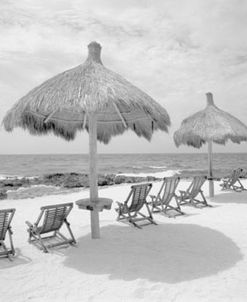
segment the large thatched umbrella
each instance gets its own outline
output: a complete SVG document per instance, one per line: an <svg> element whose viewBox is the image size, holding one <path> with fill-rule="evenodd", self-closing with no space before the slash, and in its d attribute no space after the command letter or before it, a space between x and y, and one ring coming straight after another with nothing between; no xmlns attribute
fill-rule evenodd
<svg viewBox="0 0 247 302"><path fill-rule="evenodd" d="M112 136L118 135L129 129L133 130L138 136L142 136L149 140L151 139L153 131L159 129L167 132L170 120L166 110L145 93L117 74L109 70L103 66L100 55L101 51L101 46L97 42L93 42L88 45L89 52L87 60L83 64L55 76L32 90L25 96L19 100L7 114L3 121L6 130L10 131L15 127L21 127L28 130L32 134L46 134L51 132L67 140L74 139L76 131L85 129L89 132L90 162L89 167L90 191L91 226L93 238L99 238L99 201L97 183L97 164L96 160L97 146L97 139L105 144L109 142Z"/></svg>
<svg viewBox="0 0 247 302"><path fill-rule="evenodd" d="M208 143L208 161L209 165L208 169L209 185L209 192L210 198L214 196L213 176L212 169L212 142L220 144L225 144L228 139L235 143L239 143L242 141L247 141L247 127L240 121L234 117L230 114L220 109L214 105L213 97L212 93L206 93L207 99L207 107L203 110L198 112L187 118L182 121L181 126L174 134L174 139L176 146L183 144L195 147L196 148L200 148L203 144Z"/></svg>

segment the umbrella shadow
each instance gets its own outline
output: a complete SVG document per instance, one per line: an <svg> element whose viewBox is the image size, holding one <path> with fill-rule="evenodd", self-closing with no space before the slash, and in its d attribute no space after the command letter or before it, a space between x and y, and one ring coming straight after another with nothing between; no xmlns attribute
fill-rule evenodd
<svg viewBox="0 0 247 302"><path fill-rule="evenodd" d="M219 194L216 195L212 200L212 202L223 203L229 203L242 204L246 204L247 206L247 191L237 192L233 191L229 192L229 191L227 192L223 192Z"/></svg>
<svg viewBox="0 0 247 302"><path fill-rule="evenodd" d="M111 280L119 279L129 281L139 279L145 279L158 282L165 282L171 284L210 276L231 268L239 261L243 258L237 245L229 238L223 234L213 229L192 224L162 224L155 226L148 226L140 230L134 229L130 227L111 225L101 228L102 236L101 240L92 240L90 234L79 238L78 243L79 248L75 249L71 249L66 253L65 266L72 268L86 274L99 275L107 274Z"/></svg>

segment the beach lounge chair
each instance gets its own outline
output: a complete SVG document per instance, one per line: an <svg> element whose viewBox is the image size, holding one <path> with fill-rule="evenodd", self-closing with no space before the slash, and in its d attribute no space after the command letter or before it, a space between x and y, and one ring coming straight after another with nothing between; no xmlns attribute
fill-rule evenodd
<svg viewBox="0 0 247 302"><path fill-rule="evenodd" d="M15 254L15 250L13 245L12 234L13 234L11 228L11 222L13 218L15 211L16 210L12 208L10 209L1 209L0 212L0 256L6 257L10 258L10 255L14 256ZM4 242L6 237L7 232L8 232L10 245L10 249L9 247L8 249Z"/></svg>
<svg viewBox="0 0 247 302"><path fill-rule="evenodd" d="M175 192L177 187L180 180L180 178L178 177L166 177L168 178L164 178L163 182L157 196L153 195L150 195L151 199L151 203L152 209L151 208L152 213L158 212L170 215L167 212L171 210L177 212L178 216L179 214L183 215L185 213L181 211L181 210L180 206L178 202L178 198ZM175 205L171 204L173 200L175 201Z"/></svg>
<svg viewBox="0 0 247 302"><path fill-rule="evenodd" d="M239 192L246 190L240 181L240 176L242 175L243 169L239 168L237 169L232 171L231 175L228 177L224 179L221 180L224 182L219 185L222 186L222 190L233 190Z"/></svg>
<svg viewBox="0 0 247 302"><path fill-rule="evenodd" d="M72 209L74 203L65 203L63 204L59 204L41 207L41 212L35 224L31 224L29 221L25 221L28 226L29 239L29 243L33 243L38 245L44 252L48 252L48 248L68 244L75 244L76 242L72 232L70 226L69 222L67 221L67 217ZM60 230L64 223L67 228L70 235L71 239L67 239L64 235L61 234Z"/></svg>
<svg viewBox="0 0 247 302"><path fill-rule="evenodd" d="M203 189L201 189L207 178L208 177L202 176L195 176L186 191L180 190L179 203L180 205L184 205L203 206L207 206L211 207L207 202L202 190ZM201 196L201 201L199 198L198 200L199 196Z"/></svg>
<svg viewBox="0 0 247 302"><path fill-rule="evenodd" d="M152 216L151 210L150 210L146 199L151 189L152 185L151 183L147 183L145 184L131 185L131 190L125 202L123 203L117 202L118 206L116 210L118 214L117 221L126 220L133 225L138 228L141 228L141 225L136 223L142 221L146 221L147 223L145 224L156 224ZM140 212L145 205L148 215L146 215L141 212Z"/></svg>

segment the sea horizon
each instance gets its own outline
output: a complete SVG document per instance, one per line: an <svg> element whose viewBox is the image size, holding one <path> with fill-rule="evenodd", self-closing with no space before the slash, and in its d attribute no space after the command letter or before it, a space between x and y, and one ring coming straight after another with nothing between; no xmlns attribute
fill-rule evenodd
<svg viewBox="0 0 247 302"><path fill-rule="evenodd" d="M207 153L199 153L195 152L191 153L184 153L98 153L98 172L105 174L138 174L142 173L151 174L163 173L164 176L168 175L179 174L184 175L185 173L190 174L196 173L203 174L207 174L208 164L208 157ZM41 154L0 154L0 176L38 176L51 173L87 173L89 157L88 153L45 153ZM213 168L218 177L228 173L233 169L238 167L247 168L247 153L242 152L232 153L234 152L216 153L213 154Z"/></svg>
<svg viewBox="0 0 247 302"><path fill-rule="evenodd" d="M97 154L107 155L118 154L208 154L208 152L204 151L206 152L98 152ZM87 152L81 152L83 153L73 152L70 153L66 152L57 152L51 153L53 152L49 153L0 153L0 156L5 155L78 155L83 154L81 155L86 155L89 153ZM247 151L241 151L235 152L229 151L227 152L213 152L213 156L215 154L246 154L247 152Z"/></svg>

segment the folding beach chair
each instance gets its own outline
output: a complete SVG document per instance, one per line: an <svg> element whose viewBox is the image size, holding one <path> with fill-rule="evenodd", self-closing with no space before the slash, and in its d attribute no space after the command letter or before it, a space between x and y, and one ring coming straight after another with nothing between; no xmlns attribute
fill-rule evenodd
<svg viewBox="0 0 247 302"><path fill-rule="evenodd" d="M231 189L235 191L240 192L244 190L246 190L240 181L240 176L242 175L243 169L239 168L237 169L232 171L231 175L228 177L224 179L221 180L224 182L219 185L222 186L222 190L231 190Z"/></svg>
<svg viewBox="0 0 247 302"><path fill-rule="evenodd" d="M65 203L63 204L59 204L41 207L41 212L35 224L31 224L29 221L25 221L28 226L29 239L29 243L33 243L38 245L44 252L48 252L48 248L62 245L67 244L75 244L76 242L70 227L70 225L67 220L67 217L72 209L74 203ZM67 228L70 235L71 239L67 239L64 235L61 234L60 230L64 223ZM49 235L50 232L53 235ZM45 243L48 242L48 244Z"/></svg>
<svg viewBox="0 0 247 302"><path fill-rule="evenodd" d="M179 203L181 205L187 205L185 204L196 206L207 206L211 207L212 206L208 204L204 195L202 189L201 189L207 178L208 177L202 176L195 176L186 191L184 191L180 190ZM197 199L198 197L196 196L200 195L202 200Z"/></svg>
<svg viewBox="0 0 247 302"><path fill-rule="evenodd" d="M123 203L117 202L118 206L116 210L118 213L117 221L126 220L133 225L138 228L142 228L141 227L137 222L146 220L148 222L145 224L156 224L153 218L146 199L151 189L152 185L151 183L148 183L144 184L140 184L131 186L131 190L125 202ZM145 205L147 210L148 216L140 212L144 205Z"/></svg>
<svg viewBox="0 0 247 302"><path fill-rule="evenodd" d="M168 211L173 210L177 212L177 215L181 214L181 215L185 214L181 210L178 200L178 198L175 192L177 187L180 180L180 178L178 177L166 177L168 178L164 178L163 182L157 196L153 195L150 195L151 199L152 210L151 208L152 213L158 212L166 214L168 214ZM175 205L171 205L173 200L175 201Z"/></svg>
<svg viewBox="0 0 247 302"><path fill-rule="evenodd" d="M16 210L12 208L10 209L4 209L0 210L0 256L9 257L10 259L10 255L15 255L15 250L13 244L12 235L13 233L11 229L11 222L13 218L15 211ZM10 248L7 248L4 242L6 237L7 232L8 232L10 245Z"/></svg>

